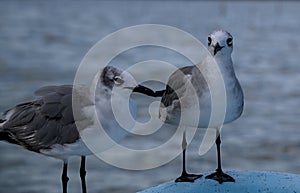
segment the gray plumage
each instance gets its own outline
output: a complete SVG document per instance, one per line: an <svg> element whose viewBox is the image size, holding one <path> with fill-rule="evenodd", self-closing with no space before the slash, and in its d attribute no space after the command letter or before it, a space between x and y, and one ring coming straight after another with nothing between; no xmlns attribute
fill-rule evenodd
<svg viewBox="0 0 300 193"><path fill-rule="evenodd" d="M37 97L38 95L38 99L30 102L19 104L3 113L4 119L0 121L0 140L3 140L20 145L29 150L39 152L42 150L49 149L54 145L62 145L75 143L80 137L74 119L73 112L77 113L76 120L77 124L80 124L81 129L93 124L92 118L84 112L84 108L90 106L95 105L89 95L89 87L83 86L61 85L63 86L49 86L43 87L34 92ZM116 81L120 81L121 77L122 71L116 68L108 66L103 69L101 74L98 75L100 84L107 89L106 91L111 90L116 83ZM72 104L72 99L79 103L76 107L77 109L73 109ZM101 91L97 90L97 92L101 92L107 97L111 97L105 93L105 88Z"/></svg>
<svg viewBox="0 0 300 193"><path fill-rule="evenodd" d="M208 91L208 85L204 77L197 67L193 66L186 66L175 71L169 78L166 88L166 90L161 99L160 112L159 116L164 122L173 124L179 122L182 111L181 112L181 108L180 100L178 96L182 97L188 88L186 85L186 80L187 76L191 76L191 81L195 86L194 88L199 99L204 93ZM165 112L161 109L166 109L166 112ZM172 113L168 112L172 111ZM200 109L200 102L199 107Z"/></svg>
<svg viewBox="0 0 300 193"><path fill-rule="evenodd" d="M7 119L2 126L1 132L4 132L9 138L7 141L13 142L24 147L29 150L38 152L42 149L47 149L56 144L64 144L73 143L80 138L76 127L72 111L72 86L68 85L63 86L50 86L41 88L34 93L40 97L40 98L36 100L18 105L8 111L4 112L4 116L7 116Z"/></svg>
<svg viewBox="0 0 300 193"><path fill-rule="evenodd" d="M161 102L164 106L165 107L172 105L175 100L178 100L178 96L177 94L183 93L186 88L184 84L185 84L185 80L184 79L186 75L192 75L192 82L196 82L195 81L199 82L199 87L195 88L202 88L198 90L201 91L196 93L199 95L199 98L201 94L202 96L203 91L207 90L208 86L204 78L199 70L193 66L187 66L182 68L181 68L173 73L169 78L166 88L166 90L161 100ZM193 74L193 70L195 70L199 72L198 74ZM177 91L175 93L174 89L175 90Z"/></svg>

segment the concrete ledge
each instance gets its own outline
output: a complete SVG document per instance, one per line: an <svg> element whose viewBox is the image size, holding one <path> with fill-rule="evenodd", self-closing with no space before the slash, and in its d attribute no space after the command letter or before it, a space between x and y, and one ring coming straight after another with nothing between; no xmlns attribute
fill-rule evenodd
<svg viewBox="0 0 300 193"><path fill-rule="evenodd" d="M234 183L229 182L221 184L213 180L205 179L205 176L213 172L204 173L204 177L197 180L193 183L175 183L174 181L168 182L146 190L139 192L140 193L217 193L257 193L300 193L300 175L283 173L274 172L258 171L226 171L226 173L233 177L237 181Z"/></svg>

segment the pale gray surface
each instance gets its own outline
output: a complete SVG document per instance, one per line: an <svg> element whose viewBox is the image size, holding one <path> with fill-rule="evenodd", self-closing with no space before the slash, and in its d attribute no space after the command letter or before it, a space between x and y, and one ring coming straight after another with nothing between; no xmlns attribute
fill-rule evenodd
<svg viewBox="0 0 300 193"><path fill-rule="evenodd" d="M106 35L120 28L143 23L155 23L171 25L189 32L204 42L208 33L217 28L227 29L234 37L234 45L233 60L236 72L245 93L245 110L241 118L223 129L222 136L223 143L222 150L224 169L247 170L273 170L300 174L300 129L299 108L300 52L299 30L300 26L299 2L251 2L241 3L181 1L152 2L148 1L110 2L75 2L62 4L58 1L0 1L0 110L6 110L15 104L33 99L33 91L42 86L60 84L71 84L77 67L82 58L91 46ZM40 192L51 193L60 191L61 161L44 157L1 142L0 147L1 158L0 165L0 193L36 193ZM160 168L146 171L127 171L112 167L93 157L87 157L87 185L90 193L109 192L135 192L174 179L179 175L181 164L181 157ZM184 66L192 65L179 54L163 49L153 48L132 49L115 59L114 64L127 66L139 61L149 59L159 59ZM197 156L199 143L196 139L188 149L189 171L198 173L215 169L215 148L202 157ZM129 138L126 145L143 148L155 146L168 138L171 134L163 131L152 137ZM79 167L79 159L70 159L69 170L69 189L72 193L80 192Z"/></svg>
<svg viewBox="0 0 300 193"><path fill-rule="evenodd" d="M219 192L234 193L296 193L300 191L299 175L272 172L254 171L241 172L239 171L229 171L228 173L235 178L236 182L234 183L227 183L219 184L218 182L203 178L198 179L193 183L176 183L172 181L160 185L138 193L168 193L172 192L181 193L215 193Z"/></svg>

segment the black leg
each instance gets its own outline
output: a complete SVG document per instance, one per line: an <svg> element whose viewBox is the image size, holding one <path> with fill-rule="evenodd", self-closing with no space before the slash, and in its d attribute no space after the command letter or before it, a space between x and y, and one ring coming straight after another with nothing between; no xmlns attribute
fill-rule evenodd
<svg viewBox="0 0 300 193"><path fill-rule="evenodd" d="M202 175L190 174L189 175L186 171L186 145L187 147L186 136L185 132L184 130L182 142L183 157L182 164L183 162L182 168L182 172L181 176L176 179L175 182L193 182L197 179L201 177L202 177Z"/></svg>
<svg viewBox="0 0 300 193"><path fill-rule="evenodd" d="M217 129L216 143L217 149L217 157L218 163L217 167L216 172L209 175L204 178L208 179L212 179L218 181L221 185L224 182L235 182L234 178L226 174L222 171L221 156L220 150L221 140L220 136L219 129Z"/></svg>
<svg viewBox="0 0 300 193"><path fill-rule="evenodd" d="M217 151L217 171L222 171L221 160L220 146L221 144L220 133L217 137L216 141Z"/></svg>
<svg viewBox="0 0 300 193"><path fill-rule="evenodd" d="M61 178L62 180L63 189L63 193L67 193L67 184L69 180L68 176L67 175L67 171L68 163L65 161L63 165L63 170Z"/></svg>
<svg viewBox="0 0 300 193"><path fill-rule="evenodd" d="M80 173L82 188L82 193L86 193L87 192L86 189L86 183L85 178L86 174L85 165L86 158L85 156L81 156L81 160Z"/></svg>

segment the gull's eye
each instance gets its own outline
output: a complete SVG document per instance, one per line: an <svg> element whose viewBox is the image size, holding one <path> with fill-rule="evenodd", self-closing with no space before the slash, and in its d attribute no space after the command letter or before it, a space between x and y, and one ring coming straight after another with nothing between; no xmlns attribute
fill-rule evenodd
<svg viewBox="0 0 300 193"><path fill-rule="evenodd" d="M208 46L210 46L212 42L212 41L211 37L208 37Z"/></svg>
<svg viewBox="0 0 300 193"><path fill-rule="evenodd" d="M113 79L116 85L120 85L125 82L124 81L120 76L115 76Z"/></svg>
<svg viewBox="0 0 300 193"><path fill-rule="evenodd" d="M230 48L232 45L232 41L233 39L232 38L228 38L226 41L227 44Z"/></svg>

